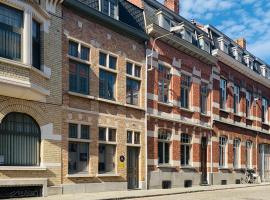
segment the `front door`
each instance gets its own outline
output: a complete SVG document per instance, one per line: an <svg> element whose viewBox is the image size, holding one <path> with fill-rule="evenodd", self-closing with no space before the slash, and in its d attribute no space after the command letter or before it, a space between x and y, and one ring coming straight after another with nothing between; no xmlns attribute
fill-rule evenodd
<svg viewBox="0 0 270 200"><path fill-rule="evenodd" d="M201 184L208 184L207 177L207 139L206 137L202 137L201 144L201 169L202 175L201 180Z"/></svg>
<svg viewBox="0 0 270 200"><path fill-rule="evenodd" d="M139 148L135 147L128 147L127 150L127 173L128 189L134 189L138 188L139 165L138 164Z"/></svg>

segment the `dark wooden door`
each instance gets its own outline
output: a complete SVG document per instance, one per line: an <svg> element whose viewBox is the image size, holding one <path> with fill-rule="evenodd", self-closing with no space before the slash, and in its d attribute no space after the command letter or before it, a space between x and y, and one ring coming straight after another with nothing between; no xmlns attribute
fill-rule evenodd
<svg viewBox="0 0 270 200"><path fill-rule="evenodd" d="M207 139L206 137L202 137L201 144L201 169L202 175L201 180L201 184L208 184L207 177Z"/></svg>
<svg viewBox="0 0 270 200"><path fill-rule="evenodd" d="M128 189L134 189L138 188L139 176L139 163L138 159L139 155L139 148L135 147L128 147L127 150L127 173Z"/></svg>

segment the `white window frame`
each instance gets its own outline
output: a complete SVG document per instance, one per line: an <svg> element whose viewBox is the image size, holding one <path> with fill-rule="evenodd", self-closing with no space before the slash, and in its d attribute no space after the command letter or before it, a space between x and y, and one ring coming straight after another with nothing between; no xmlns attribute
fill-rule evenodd
<svg viewBox="0 0 270 200"><path fill-rule="evenodd" d="M163 128L159 128L158 131L158 143L162 143L163 149L162 155L163 159L163 163L158 163L158 165L170 165L171 163L172 158L171 157L171 145L172 135L172 131L169 129ZM168 151L169 155L167 156L169 156L169 160L167 164L165 161L165 143L169 144L169 153ZM166 131L167 136L168 135L166 139L160 138L159 139L160 133L160 131Z"/></svg>
<svg viewBox="0 0 270 200"><path fill-rule="evenodd" d="M226 168L227 166L227 145L228 141L227 137L223 136L220 136L219 139L219 168ZM223 151L221 153L221 146L222 148ZM221 164L221 160L222 158L222 162Z"/></svg>
<svg viewBox="0 0 270 200"><path fill-rule="evenodd" d="M263 118L262 119L263 124L264 123L268 123L269 119L268 121L268 100L267 99L263 97L262 100L262 111L264 111L264 116L261 116L264 117L264 121Z"/></svg>
<svg viewBox="0 0 270 200"><path fill-rule="evenodd" d="M226 109L227 105L226 106L227 102L227 80L223 78L221 78L220 81L220 101L222 98L222 102L219 103L224 103L222 104L224 105L220 104L220 108L222 109ZM223 94L225 95L222 95Z"/></svg>
<svg viewBox="0 0 270 200"><path fill-rule="evenodd" d="M239 113L240 109L240 87L238 85L234 85L233 87L234 97L234 102L233 100L234 106L233 104L234 108L234 113L237 114Z"/></svg>
<svg viewBox="0 0 270 200"><path fill-rule="evenodd" d="M241 168L241 140L237 138L233 140L233 150L234 148L233 155L233 166L236 170L237 169ZM237 155L237 161L235 160L236 158L236 153Z"/></svg>
<svg viewBox="0 0 270 200"><path fill-rule="evenodd" d="M191 87L192 83L191 76L186 74L182 73L181 78L180 92L181 106L181 107L185 109L189 109L191 107L190 103L191 105L191 94L190 96L191 91ZM183 101L182 96L182 89L186 90L187 99L187 103L186 101L187 106L186 107L182 107L182 99ZM188 85L183 85L182 82L183 82L182 79L184 75L189 81Z"/></svg>
<svg viewBox="0 0 270 200"><path fill-rule="evenodd" d="M252 101L251 103L252 99L251 101L252 97L252 93L251 92L247 90L246 93L246 117L250 117L251 113L251 109Z"/></svg>
<svg viewBox="0 0 270 200"><path fill-rule="evenodd" d="M182 133L180 137L181 142L180 150L180 152L182 148L181 146L184 146L184 150L185 154L184 152L185 158L184 156L185 164L181 164L181 156L180 159L180 165L183 167L187 166L191 166L192 160L191 162L192 158L191 156L192 148L192 136L188 134L184 133ZM187 143L182 142L182 136L188 136L189 138L189 142ZM186 146L190 147L189 148L189 159L187 164L186 151Z"/></svg>
<svg viewBox="0 0 270 200"><path fill-rule="evenodd" d="M91 65L91 53L92 45L82 41L73 37L68 36L67 39L68 37L68 45L69 43L69 42L73 42L78 44L78 57L75 57L71 55L69 55L69 48L67 52L67 57L78 62L80 62L86 64ZM81 48L84 47L85 47L89 49L89 56L88 54L89 60L87 60L81 59Z"/></svg>
<svg viewBox="0 0 270 200"><path fill-rule="evenodd" d="M206 114L207 114L208 110L208 87L207 83L202 82L200 89L200 107L201 113ZM206 105L205 104L205 109L203 112L202 105L203 107L205 102ZM206 91L206 93L204 93L203 89L202 91L203 87L205 87ZM202 100L202 99L205 98L205 100L204 104Z"/></svg>
<svg viewBox="0 0 270 200"><path fill-rule="evenodd" d="M131 132L132 136L132 140L131 143L126 140L128 142L126 142L128 146L140 146L141 145L141 141L142 137L141 136L141 132L140 131L132 130L128 129L126 132L128 135L128 132ZM135 143L135 134L139 134L139 139L140 137L139 142L140 143Z"/></svg>
<svg viewBox="0 0 270 200"><path fill-rule="evenodd" d="M247 169L251 169L253 168L252 165L252 155L253 157L252 153L253 145L252 141L248 141L250 140L246 141L246 167ZM248 156L249 154L249 158Z"/></svg>
<svg viewBox="0 0 270 200"><path fill-rule="evenodd" d="M168 82L167 89L167 101L165 101L165 97L164 99L166 93L165 92L164 85L166 85L162 82L162 83L160 81L159 77L158 80L158 101L166 104L170 103L171 95L170 96L171 83L172 79L171 72L172 69L170 65L166 63L159 61L158 66L158 67L161 66L168 72L166 75L167 77L166 78ZM162 94L161 94L160 95L159 89L159 88L160 82L163 86L162 89ZM159 71L161 70L158 70L158 73L164 73ZM163 82L165 78L164 79L164 76L162 80ZM161 95L162 95L162 97L160 96Z"/></svg>
<svg viewBox="0 0 270 200"><path fill-rule="evenodd" d="M116 1L116 9L115 7L116 11L115 15L116 16L112 17L110 11L111 13L111 8L110 10L111 6L111 2L112 1L108 0L109 8L108 7L108 16L109 16L115 19L119 20L119 4L118 0L114 0ZM99 0L99 11L103 13L102 8L102 1L105 1L103 0ZM107 15L106 13L103 14L106 14Z"/></svg>

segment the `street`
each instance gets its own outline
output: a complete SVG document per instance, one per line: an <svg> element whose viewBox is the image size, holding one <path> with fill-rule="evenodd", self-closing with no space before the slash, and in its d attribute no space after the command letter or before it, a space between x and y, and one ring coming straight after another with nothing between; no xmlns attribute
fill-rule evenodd
<svg viewBox="0 0 270 200"><path fill-rule="evenodd" d="M214 199L223 200L269 200L270 196L270 186L257 186L259 187L244 188L234 189L224 190L212 191L200 192L190 193L175 195L169 195L157 197L141 198L136 199L138 200L142 200L140 199L149 200L164 200L162 199L171 200L195 200L193 199L202 200L210 200Z"/></svg>

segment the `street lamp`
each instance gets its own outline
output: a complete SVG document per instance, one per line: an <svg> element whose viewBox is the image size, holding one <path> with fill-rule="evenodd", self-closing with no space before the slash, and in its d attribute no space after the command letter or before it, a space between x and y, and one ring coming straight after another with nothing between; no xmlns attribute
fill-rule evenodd
<svg viewBox="0 0 270 200"><path fill-rule="evenodd" d="M182 28L182 26L175 26L170 28L170 32L161 36L158 37L154 39L152 47L151 54L146 57L150 57L151 55L151 60L150 69L148 70L152 70L153 68L153 58L154 48L157 40L158 40L164 37L174 34L176 32L180 31Z"/></svg>

